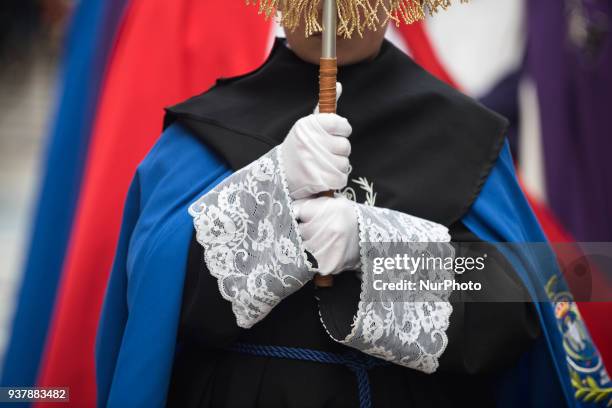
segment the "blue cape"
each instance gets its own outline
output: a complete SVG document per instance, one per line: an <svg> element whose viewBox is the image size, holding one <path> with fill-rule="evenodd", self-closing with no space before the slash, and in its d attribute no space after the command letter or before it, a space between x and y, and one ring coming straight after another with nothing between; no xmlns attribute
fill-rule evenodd
<svg viewBox="0 0 612 408"><path fill-rule="evenodd" d="M172 369L188 250L193 228L187 209L190 204L232 173L225 163L181 126L176 124L167 128L158 142L139 167L129 190L118 247L102 313L96 347L96 364L98 405L113 407L137 406L164 407ZM563 333L559 330L552 303L536 303L544 335L500 383L500 406L577 407L582 403L575 398L563 344ZM479 196L462 222L480 239L490 242L544 242L545 238L518 185L509 149L506 143ZM548 282L552 268L528 253L508 252L507 256L528 289L532 292Z"/></svg>

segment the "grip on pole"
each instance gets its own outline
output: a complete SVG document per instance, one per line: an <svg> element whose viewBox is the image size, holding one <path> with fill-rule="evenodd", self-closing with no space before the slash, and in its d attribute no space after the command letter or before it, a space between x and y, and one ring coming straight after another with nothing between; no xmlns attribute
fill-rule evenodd
<svg viewBox="0 0 612 408"><path fill-rule="evenodd" d="M336 93L337 71L337 62L336 58L320 58L320 65L319 88L319 113L336 113ZM324 276L317 274L314 278L314 284L318 287L333 287L333 275ZM333 197L333 191L328 191L321 194L323 195Z"/></svg>
<svg viewBox="0 0 612 408"><path fill-rule="evenodd" d="M320 61L319 90L319 113L336 113L336 93L337 71L337 62L336 58L321 58Z"/></svg>

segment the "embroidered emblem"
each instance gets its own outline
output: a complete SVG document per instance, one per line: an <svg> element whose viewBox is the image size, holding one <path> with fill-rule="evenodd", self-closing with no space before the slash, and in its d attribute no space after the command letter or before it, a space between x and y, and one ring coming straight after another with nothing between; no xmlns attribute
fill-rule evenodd
<svg viewBox="0 0 612 408"><path fill-rule="evenodd" d="M545 288L549 298L553 303L557 326L563 337L563 345L570 374L571 383L575 390L575 398L581 402L605 403L607 407L612 407L612 386L599 352L593 343L571 294L559 280L557 276L551 276Z"/></svg>
<svg viewBox="0 0 612 408"><path fill-rule="evenodd" d="M374 183L369 181L364 177L360 177L355 179L351 179L351 182L355 184L361 191L365 192L365 198L363 204L370 206L375 206L377 194L374 190ZM358 196L355 189L350 186L346 186L341 192L346 198L353 201L358 202Z"/></svg>

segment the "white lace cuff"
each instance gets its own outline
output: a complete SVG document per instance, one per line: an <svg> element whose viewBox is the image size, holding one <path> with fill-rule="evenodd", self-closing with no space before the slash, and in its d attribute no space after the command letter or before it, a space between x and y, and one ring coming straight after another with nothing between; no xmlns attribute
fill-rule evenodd
<svg viewBox="0 0 612 408"><path fill-rule="evenodd" d="M448 302L451 291L423 291L407 292L377 291L373 281L381 276L373 273L373 263L376 258L393 258L397 255L407 255L415 258L427 256L454 259L454 249L450 243L450 236L446 227L436 223L399 212L355 203L360 229L360 254L363 274L358 308L349 333L345 338L335 340L370 355L407 367L427 373L436 372L438 361L448 343L446 332L453 306ZM421 279L437 282L453 278L453 270L430 268L420 268L413 274L406 274L401 277L414 281ZM321 314L325 327L325 313ZM398 246L392 243L406 243Z"/></svg>
<svg viewBox="0 0 612 408"><path fill-rule="evenodd" d="M261 320L283 299L296 291L309 281L313 275L301 242L296 220L292 213L286 179L282 169L280 152L278 146L254 162L236 172L200 198L188 208L193 219L197 239L204 249L205 262L210 272L218 281L219 290L223 298L231 302L238 326L248 329Z"/></svg>

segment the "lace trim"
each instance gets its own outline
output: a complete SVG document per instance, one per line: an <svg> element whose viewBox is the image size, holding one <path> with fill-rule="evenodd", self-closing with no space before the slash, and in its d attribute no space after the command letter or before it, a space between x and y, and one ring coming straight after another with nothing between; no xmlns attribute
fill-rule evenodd
<svg viewBox="0 0 612 408"><path fill-rule="evenodd" d="M412 243L401 247L401 253L412 252L416 258L423 252L445 257L454 257L454 248L449 244L450 238L447 228L433 222L395 211L359 204L354 204L359 226L360 252L363 273L359 305L351 327L351 333L344 339L333 339L339 342L373 356L407 367L427 373L434 373L439 365L438 360L448 345L447 332L452 306L448 301L451 291L430 293L418 292L409 300L404 293L396 300L380 297L376 300L377 293L373 293L373 258L380 256L393 256L389 243ZM413 276L437 281L454 278L452 271L442 270L421 270Z"/></svg>
<svg viewBox="0 0 612 408"><path fill-rule="evenodd" d="M189 207L189 212L193 219L197 239L204 249L205 262L211 274L217 279L219 290L223 298L231 302L238 326L245 328L250 328L265 317L281 300L298 290L311 279L314 273L304 251L296 220L293 213L285 176L282 168L280 152L278 146L254 162L236 172L200 198Z"/></svg>

